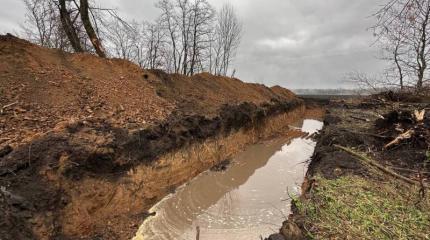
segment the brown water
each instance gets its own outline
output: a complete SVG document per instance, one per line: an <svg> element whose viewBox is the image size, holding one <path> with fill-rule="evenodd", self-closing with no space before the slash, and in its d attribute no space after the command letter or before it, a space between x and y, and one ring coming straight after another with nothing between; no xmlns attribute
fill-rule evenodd
<svg viewBox="0 0 430 240"><path fill-rule="evenodd" d="M145 221L136 235L135 240L169 240L180 239L187 240L196 239L196 227L200 227L200 240L241 240L260 239L260 236L267 236L279 229L281 224L290 212L289 201L285 201L288 197L288 193L299 193L307 167L306 161L312 156L316 144L313 140L303 138L287 139L283 138L251 146L235 158L231 166L224 172L205 172L181 188L174 194L167 197L150 210L157 213L157 215ZM305 120L300 123L303 132L313 133L322 128L322 122L314 120Z"/></svg>

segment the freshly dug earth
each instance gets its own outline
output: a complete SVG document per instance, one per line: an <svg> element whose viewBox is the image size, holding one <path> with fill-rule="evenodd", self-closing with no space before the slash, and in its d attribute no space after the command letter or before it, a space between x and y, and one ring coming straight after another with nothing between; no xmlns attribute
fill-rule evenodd
<svg viewBox="0 0 430 240"><path fill-rule="evenodd" d="M428 188L430 173L430 103L400 103L372 97L367 99L357 99L333 102L329 105L325 121L325 126L317 138L318 141L315 152L310 164L305 183L302 188L302 196L293 200L293 213L280 231L288 239L430 239L430 202L428 194ZM398 138L402 134L412 130L410 137ZM420 116L421 111L425 109L425 114Z"/></svg>
<svg viewBox="0 0 430 240"><path fill-rule="evenodd" d="M241 80L224 77L216 77L207 73L198 74L190 78L179 74L172 74L170 75L158 70L151 70L150 72L159 78L160 81L155 81L154 84L158 95L174 103L184 112L192 114L196 113L212 116L218 112L219 107L225 104L236 105L245 102L251 102L257 105L269 102L267 100L284 101L290 101L296 99L296 96L289 90L276 86L272 88L268 88L263 85L257 84L246 84L245 86Z"/></svg>
<svg viewBox="0 0 430 240"><path fill-rule="evenodd" d="M278 87L270 88L256 84L247 84L235 79L214 76L205 73L190 77L166 74L157 70L146 71L127 61L112 59L101 59L89 54L69 54L55 50L42 48L11 36L0 36L0 134L0 239L129 239L137 230L139 225L148 214L146 210L167 194L196 175L227 159L248 144L286 131L290 122L304 114L304 104L289 91Z"/></svg>

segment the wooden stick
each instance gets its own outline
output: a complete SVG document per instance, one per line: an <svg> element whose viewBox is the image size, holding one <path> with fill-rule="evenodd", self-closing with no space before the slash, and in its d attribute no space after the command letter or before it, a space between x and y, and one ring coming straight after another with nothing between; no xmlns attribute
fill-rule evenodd
<svg viewBox="0 0 430 240"><path fill-rule="evenodd" d="M196 228L197 233L196 234L196 240L199 240L200 238L200 228L198 225Z"/></svg>
<svg viewBox="0 0 430 240"><path fill-rule="evenodd" d="M3 113L5 109L17 104L19 103L17 102L15 102L4 106L1 108L0 109L0 114L4 114Z"/></svg>
<svg viewBox="0 0 430 240"><path fill-rule="evenodd" d="M411 129L406 132L401 134L392 141L386 145L385 144L384 149L386 149L390 148L390 147L398 144L402 141L406 139L410 139L415 133L415 131Z"/></svg>
<svg viewBox="0 0 430 240"><path fill-rule="evenodd" d="M14 105L18 104L18 102L14 102L14 103L9 104L2 107L2 109L5 109Z"/></svg>
<svg viewBox="0 0 430 240"><path fill-rule="evenodd" d="M363 161L377 168L383 172L401 180L405 181L407 183L414 185L420 185L420 183L411 179L407 178L392 171L375 162L375 161L361 154L356 152L351 149L338 145L334 145L334 147L335 147L346 152ZM423 185L427 188L430 187L427 185Z"/></svg>

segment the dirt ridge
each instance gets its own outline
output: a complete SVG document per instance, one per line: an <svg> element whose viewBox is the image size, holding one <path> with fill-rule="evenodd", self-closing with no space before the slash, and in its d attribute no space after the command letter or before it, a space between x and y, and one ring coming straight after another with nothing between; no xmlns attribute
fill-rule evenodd
<svg viewBox="0 0 430 240"><path fill-rule="evenodd" d="M245 83L240 80L203 73L192 77L170 74L157 70L143 70L128 61L113 59L101 59L90 54L71 54L40 47L9 35L0 37L0 132L0 210L5 213L0 218L0 234L3 239L125 239L130 237L147 214L145 210L179 184L223 160L215 153L224 147L218 143L224 141L231 144L242 137L241 146L258 140L261 131L267 135L274 134L280 129L272 129L270 125L282 128L287 126L288 113L301 114L304 107L303 102L289 91L280 87L269 88L262 85ZM195 149L207 149L209 145L215 159L197 163L200 167L193 169L193 163L182 159L185 151L189 156L194 154ZM241 150L237 147L231 150L224 150L226 155ZM167 174L166 182L158 188L156 181L164 181ZM178 177L169 175L170 170Z"/></svg>

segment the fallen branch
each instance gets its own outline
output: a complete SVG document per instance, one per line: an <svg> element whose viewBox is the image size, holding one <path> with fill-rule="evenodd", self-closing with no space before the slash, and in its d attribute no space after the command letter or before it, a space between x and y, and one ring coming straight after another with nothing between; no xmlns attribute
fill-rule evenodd
<svg viewBox="0 0 430 240"><path fill-rule="evenodd" d="M411 129L407 131L406 132L401 134L392 141L383 147L386 149L387 149L392 146L395 145L399 144L402 140L409 139L410 139L415 132L415 131Z"/></svg>
<svg viewBox="0 0 430 240"><path fill-rule="evenodd" d="M2 109L5 109L15 105L19 103L18 102L14 102L14 103L9 104L2 107Z"/></svg>
<svg viewBox="0 0 430 240"><path fill-rule="evenodd" d="M420 182L416 181L413 180L398 174L384 167L368 157L361 154L352 150L353 149L348 148L338 145L334 145L334 147L335 147L346 152L363 161L366 163L371 165L377 168L383 172L401 180L405 181L407 183L414 185L421 185ZM428 185L424 185L426 189L427 188L429 187Z"/></svg>
<svg viewBox="0 0 430 240"><path fill-rule="evenodd" d="M0 109L0 113L3 114L4 110L17 104L18 104L18 102L15 102L8 104L4 106Z"/></svg>

